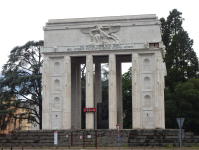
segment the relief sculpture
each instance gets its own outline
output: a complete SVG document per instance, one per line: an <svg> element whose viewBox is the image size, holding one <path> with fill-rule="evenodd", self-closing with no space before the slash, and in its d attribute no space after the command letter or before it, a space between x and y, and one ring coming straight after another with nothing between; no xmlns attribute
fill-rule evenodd
<svg viewBox="0 0 199 150"><path fill-rule="evenodd" d="M119 31L119 27L117 26L104 26L100 27L96 26L94 27L86 28L81 30L83 33L90 34L91 38L91 44L98 44L115 43L119 43L119 40L115 34L112 34Z"/></svg>

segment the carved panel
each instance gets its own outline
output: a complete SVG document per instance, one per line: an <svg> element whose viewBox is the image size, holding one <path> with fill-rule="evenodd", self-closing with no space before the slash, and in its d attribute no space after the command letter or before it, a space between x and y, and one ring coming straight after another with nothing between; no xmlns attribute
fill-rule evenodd
<svg viewBox="0 0 199 150"><path fill-rule="evenodd" d="M51 92L54 93L61 93L63 89L63 77L61 76L55 76L51 77Z"/></svg>
<svg viewBox="0 0 199 150"><path fill-rule="evenodd" d="M154 110L154 103L153 105L154 101L153 98L152 91L147 91L149 92L145 91L147 92L142 92L141 97L141 106L142 110Z"/></svg>
<svg viewBox="0 0 199 150"><path fill-rule="evenodd" d="M57 109L60 110L61 108L61 103L59 97L55 97L54 99L53 106L51 106L55 108L53 109Z"/></svg>
<svg viewBox="0 0 199 150"><path fill-rule="evenodd" d="M58 75L62 73L64 73L64 69L60 69L65 67L63 67L64 65L63 66L64 58L60 57L53 57L51 58L50 59L50 73L53 75L54 74Z"/></svg>
<svg viewBox="0 0 199 150"><path fill-rule="evenodd" d="M144 98L144 108L151 108L151 97L148 95L147 94Z"/></svg>
<svg viewBox="0 0 199 150"><path fill-rule="evenodd" d="M152 91L154 87L153 74L151 73L142 73L141 76L141 87L142 91Z"/></svg>
<svg viewBox="0 0 199 150"><path fill-rule="evenodd" d="M59 62L55 62L54 65L54 73L59 74L60 72L60 63Z"/></svg>
<svg viewBox="0 0 199 150"><path fill-rule="evenodd" d="M143 73L147 73L145 72L149 73L152 73L154 68L153 55L154 54L142 54L140 58L140 65L142 72Z"/></svg>
<svg viewBox="0 0 199 150"><path fill-rule="evenodd" d="M121 29L120 28L119 26L100 26L100 28L97 24L96 26L92 26L91 28L91 26L87 28L81 29L82 33L86 34L90 34L91 38L91 44L98 44L115 43L119 43L119 41L118 37L114 34L113 33L117 32Z"/></svg>
<svg viewBox="0 0 199 150"><path fill-rule="evenodd" d="M144 59L143 62L143 71L150 71L150 60L148 59Z"/></svg>
<svg viewBox="0 0 199 150"><path fill-rule="evenodd" d="M52 96L51 103L51 107L52 109L50 110L55 111L62 111L62 99L61 94L53 94Z"/></svg>
<svg viewBox="0 0 199 150"><path fill-rule="evenodd" d="M54 79L54 85L53 88L54 86L54 91L60 91L60 80L56 79L55 81Z"/></svg>

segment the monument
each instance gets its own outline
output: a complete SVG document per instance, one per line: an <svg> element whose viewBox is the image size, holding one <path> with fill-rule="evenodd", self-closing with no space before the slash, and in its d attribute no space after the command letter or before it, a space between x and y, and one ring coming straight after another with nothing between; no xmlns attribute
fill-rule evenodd
<svg viewBox="0 0 199 150"><path fill-rule="evenodd" d="M70 19L55 19L49 20L43 28L44 32L44 46L41 50L44 56L43 65L41 69L42 74L43 96L43 108L42 112L43 116L42 122L44 130L48 129L81 129L81 113L84 113L81 107L81 83L80 64L86 64L86 108L97 108L97 103L102 103L101 86L101 63L109 63L109 85L108 116L108 129L116 129L116 124L119 124L121 129L123 129L122 83L121 62L132 62L132 129L165 129L164 93L164 85L165 87L164 77L166 74L166 68L163 59L165 51L163 43L161 40L161 24L156 15L139 15L129 16L107 17L92 18ZM86 112L86 129L97 129L97 112ZM93 66L95 66L95 85L93 79Z"/></svg>

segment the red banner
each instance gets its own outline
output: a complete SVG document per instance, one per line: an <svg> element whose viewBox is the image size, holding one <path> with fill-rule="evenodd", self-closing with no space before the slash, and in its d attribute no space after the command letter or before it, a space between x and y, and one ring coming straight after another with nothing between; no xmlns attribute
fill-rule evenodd
<svg viewBox="0 0 199 150"><path fill-rule="evenodd" d="M96 108L83 108L83 112L96 112Z"/></svg>

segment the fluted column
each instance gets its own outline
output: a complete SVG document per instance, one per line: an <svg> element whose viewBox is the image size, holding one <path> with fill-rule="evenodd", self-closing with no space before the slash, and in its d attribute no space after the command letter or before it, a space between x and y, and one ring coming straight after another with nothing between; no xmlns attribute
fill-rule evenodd
<svg viewBox="0 0 199 150"><path fill-rule="evenodd" d="M95 108L97 108L97 103L101 103L102 101L102 91L101 87L102 89L101 84L101 63L95 63ZM95 129L97 129L97 112L96 110L95 117Z"/></svg>
<svg viewBox="0 0 199 150"><path fill-rule="evenodd" d="M92 108L94 107L94 103L93 86L93 56L91 55L87 55L86 58L86 108ZM86 129L94 129L94 113L92 112L86 112Z"/></svg>
<svg viewBox="0 0 199 150"><path fill-rule="evenodd" d="M117 119L117 94L116 85L117 87L116 80L116 58L115 54L109 54L109 129L116 129Z"/></svg>
<svg viewBox="0 0 199 150"><path fill-rule="evenodd" d="M132 56L132 118L133 116L132 121L132 125L133 129L141 129L141 115L140 98L140 78L139 61L139 57L138 53L133 53Z"/></svg>
<svg viewBox="0 0 199 150"><path fill-rule="evenodd" d="M70 56L65 56L64 59L64 91L63 96L64 94L63 103L63 129L71 129L71 60Z"/></svg>
<svg viewBox="0 0 199 150"><path fill-rule="evenodd" d="M49 90L50 84L49 67L49 57L45 56L44 57L43 67L41 68L42 76L42 81L43 81L42 85L43 89L42 102L42 129L50 129L50 101L49 102L50 98L49 96L50 88Z"/></svg>

